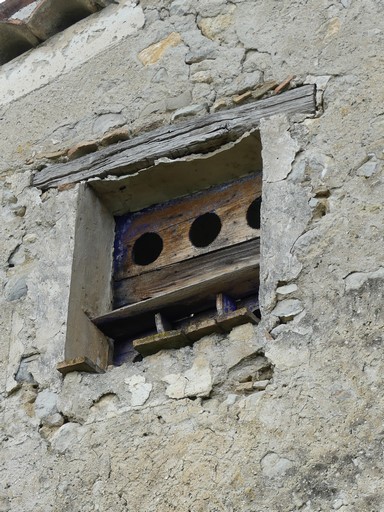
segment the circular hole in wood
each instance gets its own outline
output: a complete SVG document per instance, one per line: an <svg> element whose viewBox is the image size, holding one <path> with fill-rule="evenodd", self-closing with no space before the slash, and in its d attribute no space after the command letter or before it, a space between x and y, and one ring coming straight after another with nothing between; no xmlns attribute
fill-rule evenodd
<svg viewBox="0 0 384 512"><path fill-rule="evenodd" d="M260 229L261 217L260 211L261 205L261 197L258 197L252 202L248 208L246 215L246 219L249 226L250 227L254 229Z"/></svg>
<svg viewBox="0 0 384 512"><path fill-rule="evenodd" d="M210 212L202 215L196 218L192 224L189 233L189 237L191 242L194 246L199 248L206 247L212 243L216 239L219 234L221 230L221 221L218 215L214 213Z"/></svg>
<svg viewBox="0 0 384 512"><path fill-rule="evenodd" d="M132 251L132 257L135 264L143 266L148 265L152 263L157 260L161 253L163 249L163 241L161 237L157 233L151 232L147 232L140 236L135 242Z"/></svg>

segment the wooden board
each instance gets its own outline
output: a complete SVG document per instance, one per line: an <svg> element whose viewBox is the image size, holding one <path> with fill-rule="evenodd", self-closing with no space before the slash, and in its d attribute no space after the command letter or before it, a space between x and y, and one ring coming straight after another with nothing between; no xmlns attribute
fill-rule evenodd
<svg viewBox="0 0 384 512"><path fill-rule="evenodd" d="M225 292L236 298L241 297L243 293L251 295L257 293L258 285L258 269L256 264L252 270L248 267L232 272L224 281L221 275L202 283L198 283L186 288L173 291L167 294L149 299L123 307L92 319L96 326L106 335L114 339L127 339L141 333L155 328L154 313L160 311L170 320L186 318L192 314L215 308L216 294L224 289Z"/></svg>
<svg viewBox="0 0 384 512"><path fill-rule="evenodd" d="M164 303L168 303L168 297L172 296L175 302L203 294L205 290L209 290L212 282L218 282L219 286L214 286L215 293L226 292L236 287L236 297L245 296L257 290L258 281L260 243L259 238L248 241L177 263L138 276L134 276L114 283L114 307L119 308L125 305L140 302L150 298L158 298L157 304L161 304L161 298L164 297ZM248 277L243 286L239 275ZM253 289L249 289L249 279L254 281Z"/></svg>
<svg viewBox="0 0 384 512"><path fill-rule="evenodd" d="M137 339L133 341L133 345L134 349L144 356L153 354L163 349L178 349L182 347L187 346L190 342L182 331L178 330L174 330L152 335Z"/></svg>
<svg viewBox="0 0 384 512"><path fill-rule="evenodd" d="M166 325L160 326L156 325L157 333L167 333L167 331L174 331L183 332L190 345L204 336L215 333L220 334L228 332L229 328L246 323L258 323L259 304L257 296L252 296L236 302L236 306L238 309L233 312L222 313L223 309L220 304L221 298L216 297L216 309L209 310L168 324L169 329L161 329ZM132 342L132 338L125 338L117 341L114 345L114 363L119 365L128 360L133 358L135 352ZM147 333L139 338L145 338L149 336L156 336L156 332ZM160 314L163 323L164 318L162 314L156 313L155 318ZM163 349L166 344L166 338L163 338ZM218 325L222 322L222 326Z"/></svg>
<svg viewBox="0 0 384 512"><path fill-rule="evenodd" d="M184 328L176 330L172 330L146 336L133 341L133 346L141 355L145 356L153 354L164 349L177 349L188 345L202 337L214 333L220 333L229 332L235 327L247 323L258 324L259 320L254 314L245 307L241 309L227 313L223 315L211 315L204 319L189 322Z"/></svg>
<svg viewBox="0 0 384 512"><path fill-rule="evenodd" d="M230 332L235 326L242 325L246 323L251 323L256 325L259 323L260 319L255 316L255 315L245 307L238 310L231 312L224 315L219 315L216 319L217 324L226 332Z"/></svg>
<svg viewBox="0 0 384 512"><path fill-rule="evenodd" d="M261 196L261 173L255 173L242 179L195 194L160 205L155 206L134 214L129 214L116 218L116 232L114 258L115 262L114 271L114 279L119 280L154 270L158 270L165 266L191 258L254 238L260 235L259 229L254 229L248 225L246 217L248 208L254 200ZM212 212L217 214L221 221L221 230L216 239L206 247L195 247L189 238L189 231L193 221L203 214ZM139 265L135 263L133 256L133 250L136 241L143 235L149 232L159 234L163 242L163 250L156 260L146 265Z"/></svg>
<svg viewBox="0 0 384 512"><path fill-rule="evenodd" d="M212 152L225 144L236 140L248 131L256 129L261 119L276 114L292 114L297 113L316 114L315 85L306 85L273 97L228 110L211 114L174 125L164 127L138 136L130 140L121 142L97 152L66 163L50 165L35 174L33 181L34 186L45 189L67 183L72 183L95 178L103 178L107 176L117 176L128 175L152 166L160 159L166 157L174 160L188 155Z"/></svg>
<svg viewBox="0 0 384 512"><path fill-rule="evenodd" d="M193 320L188 322L186 326L184 326L182 330L185 334L188 340L192 342L196 341L204 336L215 333L221 333L225 332L221 329L216 321L214 314L210 314L205 318Z"/></svg>
<svg viewBox="0 0 384 512"><path fill-rule="evenodd" d="M79 357L72 359L63 361L57 364L57 370L64 375L70 372L75 371L91 373L104 373L104 370L91 361L88 357Z"/></svg>

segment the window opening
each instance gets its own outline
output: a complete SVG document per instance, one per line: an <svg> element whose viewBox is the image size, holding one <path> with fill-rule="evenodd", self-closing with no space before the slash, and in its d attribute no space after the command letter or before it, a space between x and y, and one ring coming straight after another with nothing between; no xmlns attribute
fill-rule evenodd
<svg viewBox="0 0 384 512"><path fill-rule="evenodd" d="M142 354L169 347L166 340L175 340L175 346L181 346L213 331L224 332L243 315L243 321L256 321L257 310L260 219L251 204L261 196L261 173L255 174L256 186L247 185L246 189L254 192L233 218L229 212L224 215L209 201L192 215L183 236L177 235L172 242L152 223L132 235L131 244L124 247L114 235L115 220L122 225L118 217L133 211L131 219L150 204L163 203L171 198L180 197L249 174L254 170L262 168L260 135L257 129L261 119L280 113L287 115L297 113L314 115L316 111L315 86L306 85L263 100L174 125L163 127L99 151L90 162L88 157L50 165L33 176L33 185L43 190L53 187L86 181L80 185L64 359L57 367L64 374L84 366L85 371L103 371L109 363L110 341L114 340L116 358L134 344ZM221 218L222 227L216 239L206 247L194 247L188 235L193 221L199 216L214 211ZM140 266L134 261L132 249L135 241L146 232L158 233L163 241L163 248L156 260ZM175 257L186 252L180 250L186 239L191 255L178 263ZM247 225L248 235L242 240L237 240L238 224ZM114 302L112 306L111 268L113 243L115 248L113 280ZM235 309L221 307L221 298ZM155 335L144 338L152 328ZM161 274L161 282L154 277ZM129 221L124 228L129 231ZM128 269L126 276L120 273Z"/></svg>
<svg viewBox="0 0 384 512"><path fill-rule="evenodd" d="M247 322L257 323L259 277L261 181L261 172L257 172L238 179L180 198L115 217L114 272L113 281L114 311L94 319L96 326L115 341L115 363L120 364L133 347L144 356L165 348L174 348L190 344L207 334L228 332L236 325Z"/></svg>

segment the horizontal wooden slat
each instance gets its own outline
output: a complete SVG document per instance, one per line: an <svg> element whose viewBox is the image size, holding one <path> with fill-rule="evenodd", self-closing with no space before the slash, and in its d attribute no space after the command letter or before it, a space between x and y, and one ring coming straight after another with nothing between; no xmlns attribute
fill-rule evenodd
<svg viewBox="0 0 384 512"><path fill-rule="evenodd" d="M160 128L149 133L145 133L130 140L121 142L92 154L84 156L76 160L49 166L34 175L33 185L45 189L67 183L72 183L93 178L102 178L108 176L118 176L130 174L154 165L158 159L166 157L175 159L194 154L207 153L215 150L227 143L236 140L247 131L256 129L261 119L276 114L291 114L296 113L315 114L315 85L306 85L273 97L225 111L219 112L174 125Z"/></svg>
<svg viewBox="0 0 384 512"><path fill-rule="evenodd" d="M183 288L173 289L166 294L155 297L120 308L92 319L96 326L106 335L116 340L132 337L152 328L155 332L154 313L161 311L170 321L188 316L210 308L215 309L216 293L224 292L236 299L257 293L259 282L258 277L259 271L258 266L260 258L253 252L253 262L237 268L226 275L215 274L203 282L194 283Z"/></svg>
<svg viewBox="0 0 384 512"><path fill-rule="evenodd" d="M187 338L190 342L194 342L203 337L213 333L224 333L224 332L217 323L215 318L217 313L212 313L201 319L191 320L182 330Z"/></svg>
<svg viewBox="0 0 384 512"><path fill-rule="evenodd" d="M75 371L91 373L104 373L104 370L94 363L87 357L80 357L72 359L63 361L57 364L57 370L64 375L70 372Z"/></svg>
<svg viewBox="0 0 384 512"><path fill-rule="evenodd" d="M181 319L171 324L169 330L184 333L189 345L205 336L214 333L222 334L228 331L228 326L232 327L245 323L258 323L260 319L258 317L259 301L257 295L242 299L236 303L238 309L233 312L231 311L225 314L220 313L220 310L211 309L187 318ZM128 360L133 358L133 351L132 338L121 338L114 343L114 362L119 365ZM156 332L153 329L152 332L142 333L138 335L138 339L148 336L155 336ZM222 323L227 321L227 325ZM168 333L165 328L164 332Z"/></svg>
<svg viewBox="0 0 384 512"><path fill-rule="evenodd" d="M233 311L221 316L214 315L211 318L190 323L185 329L165 331L161 333L153 334L137 339L133 341L133 346L138 352L144 356L150 355L164 349L177 349L192 343L203 336L217 332L222 333L229 332L235 327L247 323L258 324L259 320L254 314L245 307L239 310Z"/></svg>
<svg viewBox="0 0 384 512"><path fill-rule="evenodd" d="M180 329L184 332L188 333L189 338L192 331L199 330L201 326L208 325L212 325L212 321L218 326L217 332L224 332L223 329L220 329L216 321L222 317L228 315L234 311L238 311L245 308L247 311L251 312L257 316L257 312L259 309L259 302L257 292L256 294L236 301L234 310L223 313L218 305L217 300L218 295L225 295L219 293L216 297L216 309L214 306L213 308L194 315L191 317L180 319L172 323L173 329Z"/></svg>
<svg viewBox="0 0 384 512"><path fill-rule="evenodd" d="M200 294L212 281L220 280L223 286L233 281L232 274L248 270L250 275L257 274L259 262L259 251L260 243L258 238L249 241L181 262L173 264L154 271L122 280L115 283L114 287L115 307L119 308L125 305L144 301L150 297L158 297L161 303L161 297L167 302L169 296L175 294L174 302L178 301L177 294L186 297L195 294L195 288ZM241 292L241 284L239 280L236 284L238 295L247 295ZM244 286L248 292L249 285L246 281ZM221 292L225 289L218 289L217 292ZM257 280L254 286L257 287Z"/></svg>
<svg viewBox="0 0 384 512"><path fill-rule="evenodd" d="M141 354L145 356L153 354L163 349L178 349L191 343L182 331L178 330L173 330L162 333L146 336L144 338L140 338L133 341L133 347Z"/></svg>
<svg viewBox="0 0 384 512"><path fill-rule="evenodd" d="M216 293L222 290L236 298L241 297L244 293L248 294L257 293L258 285L258 268L245 268L232 273L224 279L219 276L207 283L194 285L190 288L175 291L165 296L157 297L123 307L101 316L93 318L94 323L104 334L114 339L125 339L151 329L155 330L154 317L154 312L161 310L170 320L182 318L209 308L214 308Z"/></svg>
<svg viewBox="0 0 384 512"><path fill-rule="evenodd" d="M249 206L261 193L261 173L257 173L225 186L215 187L211 190L154 207L144 211L118 218L116 223L115 262L114 277L118 280L159 269L165 266L191 258L251 239L259 236L259 230L251 228L247 223L246 214ZM214 241L206 247L194 247L189 238L189 231L193 221L205 212L214 212L220 217L222 225L220 233ZM163 249L159 257L151 263L145 266L136 264L133 259L132 252L135 241L142 235L148 231L157 233L163 239Z"/></svg>
<svg viewBox="0 0 384 512"><path fill-rule="evenodd" d="M258 324L260 320L250 311L245 307L238 310L230 312L226 314L217 317L216 320L217 323L224 331L229 332L236 326L245 324L246 323Z"/></svg>

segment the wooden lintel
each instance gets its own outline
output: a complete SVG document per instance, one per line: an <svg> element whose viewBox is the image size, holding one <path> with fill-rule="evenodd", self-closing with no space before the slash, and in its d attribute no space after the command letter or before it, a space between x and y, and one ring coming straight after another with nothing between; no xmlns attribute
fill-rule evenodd
<svg viewBox="0 0 384 512"><path fill-rule="evenodd" d="M279 95L231 109L214 113L174 125L164 127L138 136L130 140L121 142L97 152L79 158L75 160L51 165L36 173L33 179L33 185L44 190L59 185L87 180L94 178L104 178L108 176L117 176L128 175L152 166L161 158L166 157L176 159L195 154L208 153L218 149L229 142L235 141L247 132L257 129L261 119L276 114L316 114L315 85L305 85Z"/></svg>
<svg viewBox="0 0 384 512"><path fill-rule="evenodd" d="M216 321L214 315L210 315L205 318L189 321L186 326L182 329L188 339L192 342L196 341L200 339L205 336L215 333L222 333L224 332L220 327Z"/></svg>
<svg viewBox="0 0 384 512"><path fill-rule="evenodd" d="M77 358L63 361L57 364L57 370L64 375L70 372L77 371L81 372L94 373L104 373L104 370L100 368L97 364L93 363L89 358L85 357L79 357Z"/></svg>

